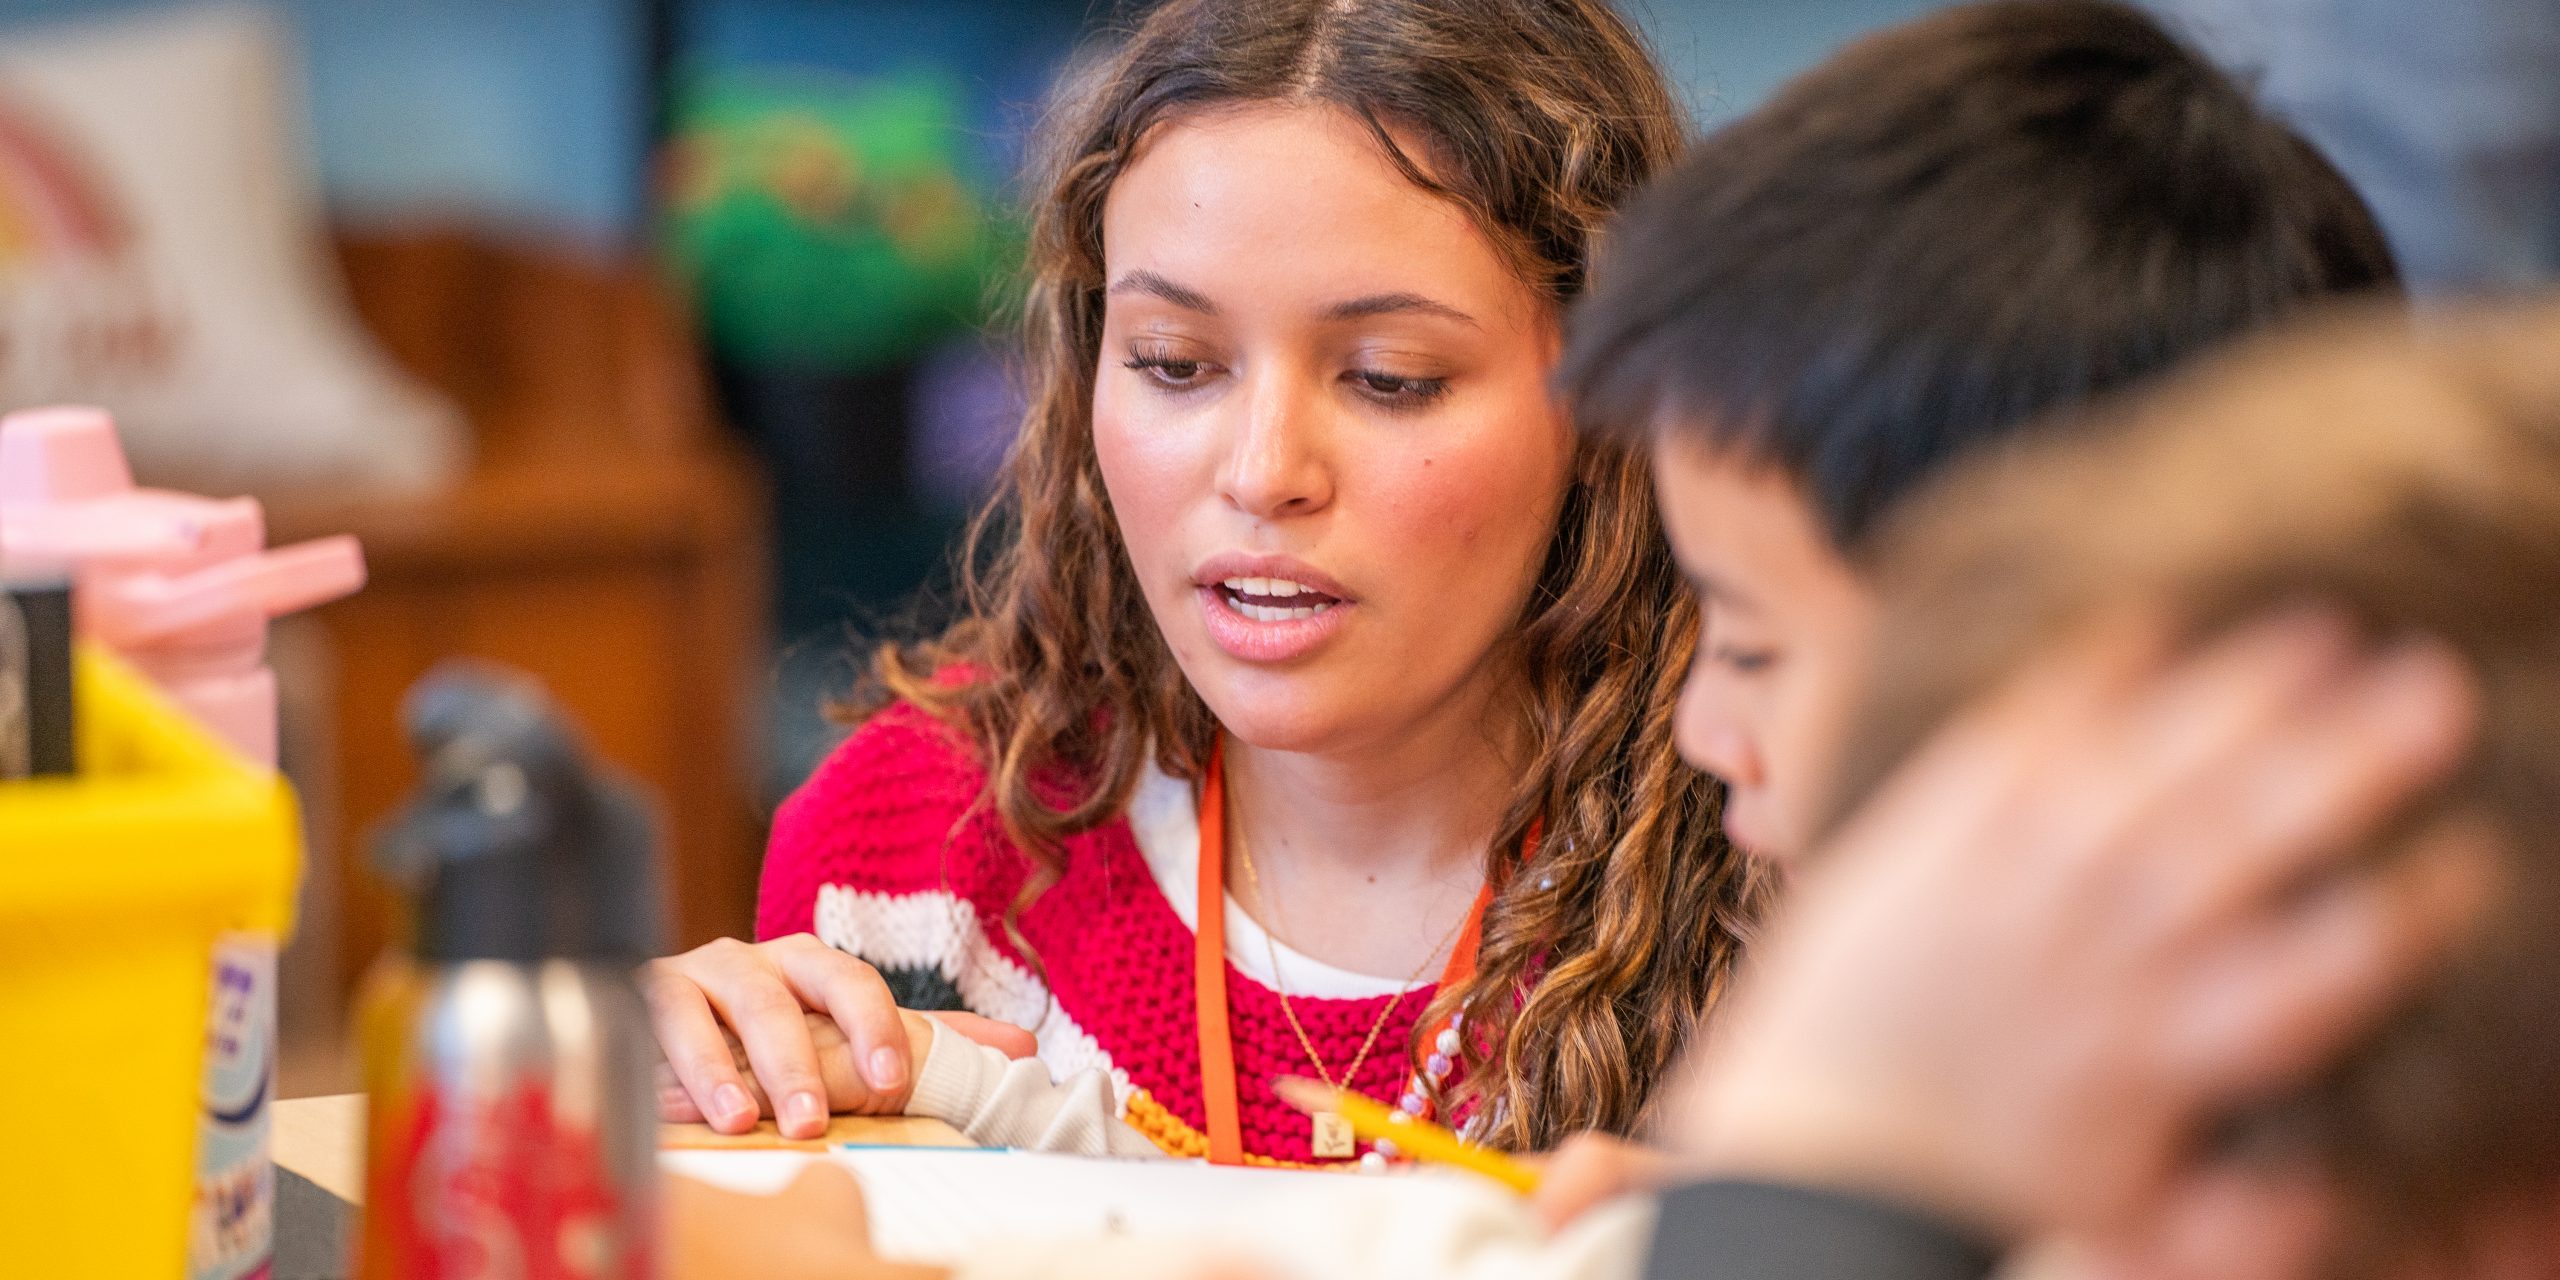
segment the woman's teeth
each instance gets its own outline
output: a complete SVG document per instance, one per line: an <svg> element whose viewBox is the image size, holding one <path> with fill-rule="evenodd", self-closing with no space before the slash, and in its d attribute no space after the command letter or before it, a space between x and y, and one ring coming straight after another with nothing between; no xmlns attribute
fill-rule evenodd
<svg viewBox="0 0 2560 1280"><path fill-rule="evenodd" d="M1285 579L1249 577L1224 579L1219 585L1231 608L1252 621L1274 622L1312 617L1340 603L1337 599L1304 584Z"/></svg>
<svg viewBox="0 0 2560 1280"><path fill-rule="evenodd" d="M1260 605L1238 601L1231 601L1232 608L1250 620L1272 622L1313 617L1331 607L1329 603L1290 607Z"/></svg>

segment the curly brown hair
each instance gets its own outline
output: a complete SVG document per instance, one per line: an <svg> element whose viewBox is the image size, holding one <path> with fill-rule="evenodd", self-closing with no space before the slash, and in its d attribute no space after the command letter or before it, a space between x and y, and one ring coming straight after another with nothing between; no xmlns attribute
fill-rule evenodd
<svg viewBox="0 0 2560 1280"><path fill-rule="evenodd" d="M865 702L910 701L968 732L991 770L987 803L1035 868L1004 924L1057 879L1063 838L1117 816L1150 757L1172 775L1198 780L1219 726L1176 666L1127 563L1093 447L1091 408L1104 316L1103 204L1149 131L1192 111L1256 101L1330 106L1358 120L1406 178L1465 209L1527 282L1559 306L1580 290L1595 236L1612 209L1681 147L1684 117L1637 35L1601 0L1176 0L1155 9L1111 52L1071 78L1045 124L1035 174L1023 338L1030 405L998 498L974 521L961 559L961 620L930 642L878 651ZM1514 1150L1543 1147L1578 1129L1634 1130L1666 1066L1700 1024L1731 966L1757 901L1757 878L1719 833L1721 790L1675 758L1671 727L1675 696L1695 643L1697 612L1668 560L1641 455L1612 442L1581 443L1552 540L1515 632L1519 720L1530 751L1486 863L1494 891L1474 977L1438 994L1422 1028L1464 1009L1469 1030L1443 1107L1473 1109L1486 1140ZM1531 823L1543 818L1545 833L1532 863L1513 857Z"/></svg>

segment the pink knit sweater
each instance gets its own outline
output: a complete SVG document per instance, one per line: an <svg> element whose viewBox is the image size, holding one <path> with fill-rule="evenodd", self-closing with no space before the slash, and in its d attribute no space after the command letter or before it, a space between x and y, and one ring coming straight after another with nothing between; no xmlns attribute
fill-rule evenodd
<svg viewBox="0 0 2560 1280"><path fill-rule="evenodd" d="M761 885L758 932L763 939L806 931L875 965L910 1008L962 1008L1033 1029L1053 1077L1099 1069L1112 1079L1123 1119L1176 1154L1197 1154L1204 1125L1192 974L1194 935L1152 876L1124 816L1066 841L1063 877L1021 913L1017 925L1038 963L1004 936L1003 915L1030 873L1030 862L978 800L987 778L963 736L909 704L898 704L872 719L832 754L777 815ZM1309 1161L1309 1122L1275 1097L1270 1082L1283 1075L1315 1075L1272 990L1230 963L1228 982L1244 1145L1250 1156ZM1330 1070L1350 1064L1387 999L1326 999L1291 995L1291 1004ZM1426 986L1404 995L1355 1084L1363 1093L1392 1102L1408 1085L1413 1024L1433 994Z"/></svg>

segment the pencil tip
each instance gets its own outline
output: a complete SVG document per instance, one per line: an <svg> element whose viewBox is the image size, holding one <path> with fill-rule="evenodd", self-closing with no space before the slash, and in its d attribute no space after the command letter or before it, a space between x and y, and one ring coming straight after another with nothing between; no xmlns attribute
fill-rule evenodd
<svg viewBox="0 0 2560 1280"><path fill-rule="evenodd" d="M1302 1077L1284 1076L1274 1080L1274 1090L1281 1099L1297 1109L1310 1113L1330 1110L1334 1104L1335 1090L1320 1082Z"/></svg>

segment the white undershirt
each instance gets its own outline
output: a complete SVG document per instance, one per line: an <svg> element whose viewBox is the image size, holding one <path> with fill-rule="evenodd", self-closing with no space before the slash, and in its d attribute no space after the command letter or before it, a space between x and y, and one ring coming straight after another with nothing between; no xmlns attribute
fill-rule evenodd
<svg viewBox="0 0 2560 1280"><path fill-rule="evenodd" d="M1192 783L1165 774L1151 758L1138 780L1126 812L1133 834L1156 884L1186 928L1195 930L1200 849L1198 809ZM1225 899L1225 921L1230 961L1245 975L1275 991L1284 987L1270 970L1270 955L1276 948L1289 995L1334 999L1371 999L1413 989L1400 980L1357 973L1326 964L1274 938L1244 910L1230 890Z"/></svg>

